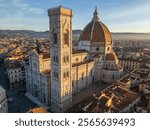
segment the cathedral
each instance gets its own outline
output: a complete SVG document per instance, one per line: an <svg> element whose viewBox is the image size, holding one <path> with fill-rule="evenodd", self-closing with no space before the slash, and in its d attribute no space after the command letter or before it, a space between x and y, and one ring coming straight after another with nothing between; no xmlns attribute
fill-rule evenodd
<svg viewBox="0 0 150 130"><path fill-rule="evenodd" d="M123 76L123 69L119 62L118 58L112 48L112 39L111 34L108 28L101 22L97 8L94 11L92 20L87 24L81 33L78 44L78 50L72 50L72 24L73 10L60 6L58 7L49 9L48 11L50 32L50 38L51 42L50 47L50 54L41 53L34 49L29 55L29 64L26 68L26 83L27 91L26 95L32 100L36 101L37 104L49 107L52 112L63 112L72 106L72 95L77 92L93 83L98 81L107 83L111 84L119 79Z"/></svg>

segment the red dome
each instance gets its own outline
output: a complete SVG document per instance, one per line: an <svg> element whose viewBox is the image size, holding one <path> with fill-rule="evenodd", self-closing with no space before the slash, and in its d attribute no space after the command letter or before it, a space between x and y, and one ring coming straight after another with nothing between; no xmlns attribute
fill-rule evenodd
<svg viewBox="0 0 150 130"><path fill-rule="evenodd" d="M79 41L87 41L100 43L102 42L108 45L109 43L109 45L113 43L112 42L111 34L108 28L100 21L98 17L98 14L97 7L94 13L94 16L92 20L83 30L80 36Z"/></svg>

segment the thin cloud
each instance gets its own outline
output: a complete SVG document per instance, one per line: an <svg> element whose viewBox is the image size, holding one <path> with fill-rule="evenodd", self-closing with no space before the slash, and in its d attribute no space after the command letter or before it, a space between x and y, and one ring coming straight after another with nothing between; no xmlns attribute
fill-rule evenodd
<svg viewBox="0 0 150 130"><path fill-rule="evenodd" d="M38 14L43 14L44 12L44 10L40 8L34 7L24 2L24 0L12 0L12 4L16 7L21 9L22 10L33 13Z"/></svg>
<svg viewBox="0 0 150 130"><path fill-rule="evenodd" d="M122 7L116 8L112 11L107 12L107 15L103 16L104 23L109 26L110 30L114 32L122 31L123 32L149 32L150 28L150 19L149 21L150 15L150 2L142 2L144 3L140 4L137 6Z"/></svg>
<svg viewBox="0 0 150 130"><path fill-rule="evenodd" d="M11 29L18 30L23 29L28 30L28 29L32 30L41 31L41 30L43 31L48 29L48 19L43 19L39 20L38 18L34 18L33 20L33 18L17 17L11 17L11 20L8 16L7 18L1 20L0 22L1 24L0 29Z"/></svg>
<svg viewBox="0 0 150 130"><path fill-rule="evenodd" d="M120 18L137 16L148 14L150 14L150 7L149 9L150 5L150 2L146 2L148 3L144 3L143 5L140 5L136 7L132 7L132 6L128 8L115 8L117 9L112 12L109 12L109 14L103 18L108 19Z"/></svg>

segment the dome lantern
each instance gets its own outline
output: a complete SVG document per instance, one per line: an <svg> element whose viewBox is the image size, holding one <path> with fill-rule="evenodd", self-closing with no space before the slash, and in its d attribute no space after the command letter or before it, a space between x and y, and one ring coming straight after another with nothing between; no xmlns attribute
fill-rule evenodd
<svg viewBox="0 0 150 130"><path fill-rule="evenodd" d="M97 7L96 5L95 10L93 14L93 19L91 20L95 21L99 21L100 20L98 16L99 14Z"/></svg>

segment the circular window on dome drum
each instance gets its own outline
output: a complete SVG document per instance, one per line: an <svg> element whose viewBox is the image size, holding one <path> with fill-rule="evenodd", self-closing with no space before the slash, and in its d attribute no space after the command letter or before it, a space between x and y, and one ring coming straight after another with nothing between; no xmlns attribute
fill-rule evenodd
<svg viewBox="0 0 150 130"><path fill-rule="evenodd" d="M99 48L96 48L96 51L99 51Z"/></svg>
<svg viewBox="0 0 150 130"><path fill-rule="evenodd" d="M76 58L76 62L78 62L78 58Z"/></svg>

